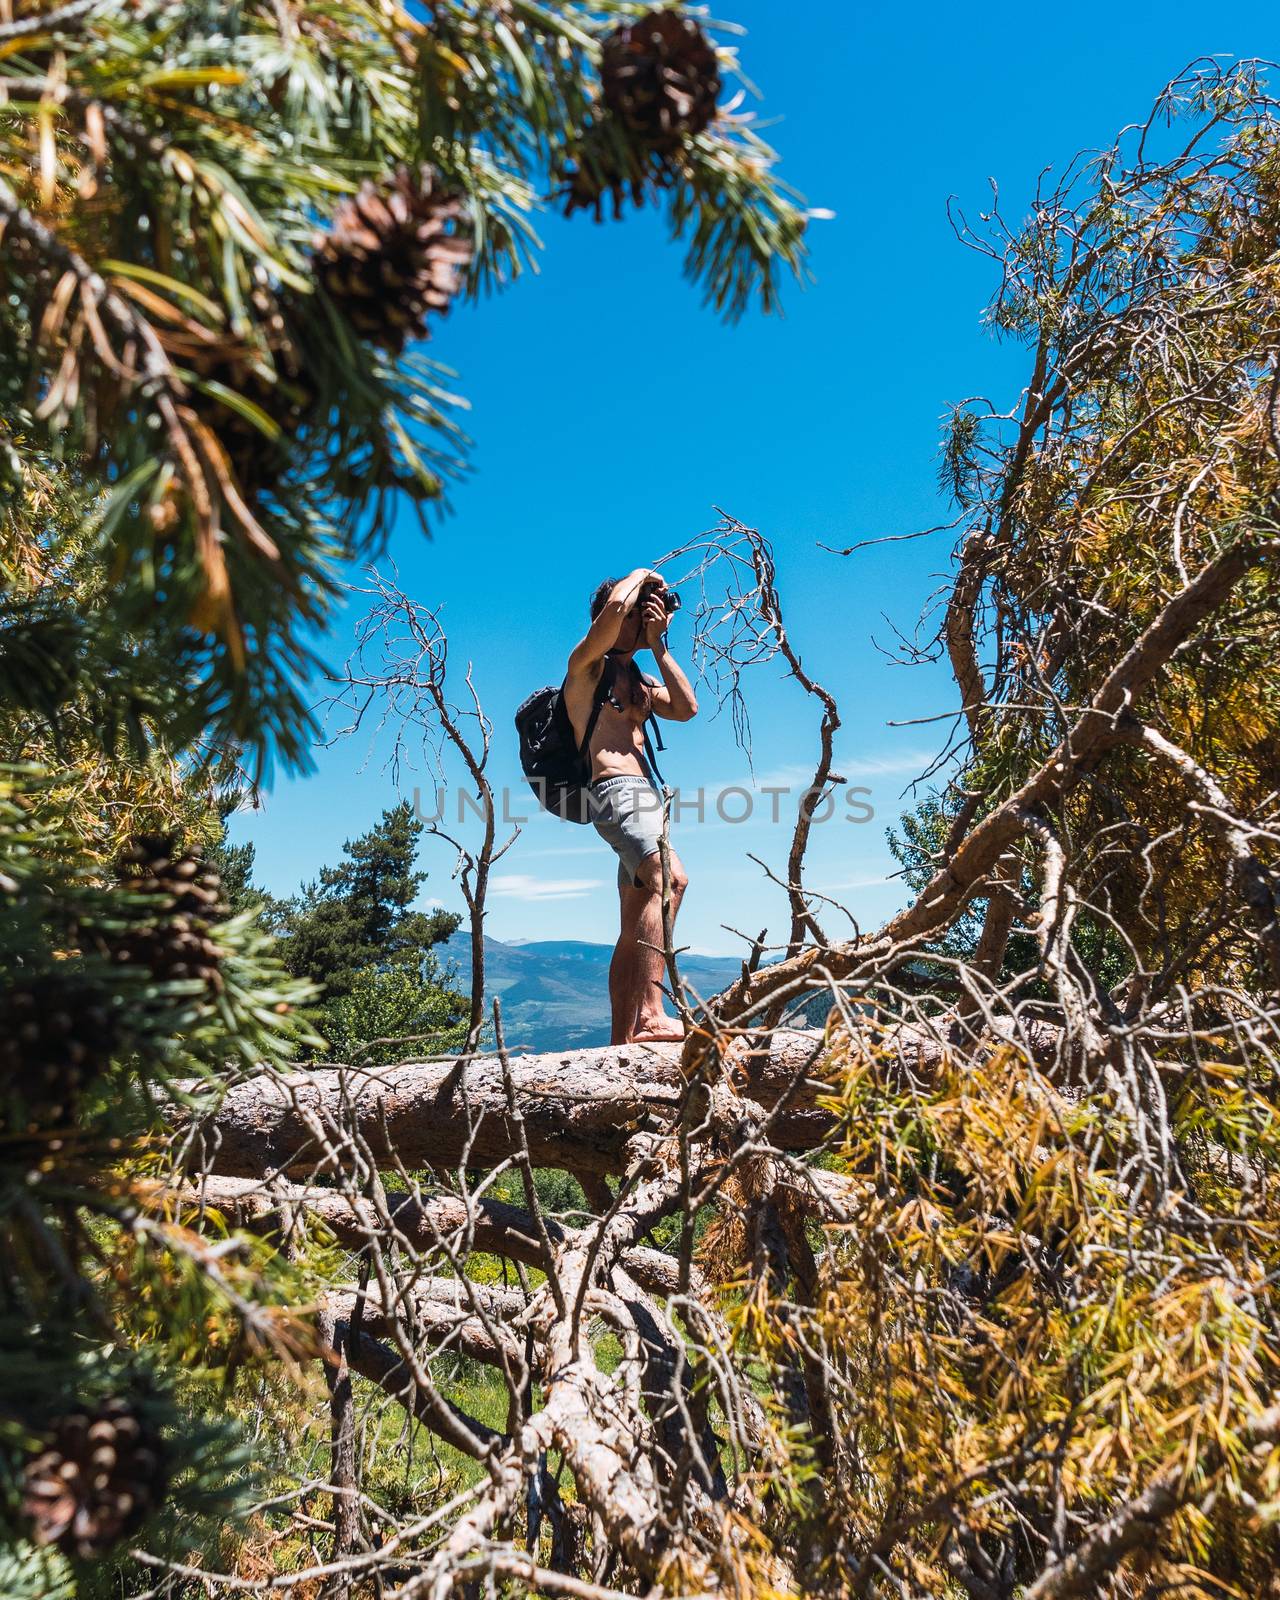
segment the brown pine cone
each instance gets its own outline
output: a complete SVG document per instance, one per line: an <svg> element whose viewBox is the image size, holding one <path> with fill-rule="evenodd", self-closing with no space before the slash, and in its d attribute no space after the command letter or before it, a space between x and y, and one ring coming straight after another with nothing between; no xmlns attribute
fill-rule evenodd
<svg viewBox="0 0 1280 1600"><path fill-rule="evenodd" d="M360 336L397 354L409 337L426 337L428 315L447 311L472 252L470 224L462 200L442 189L431 169L424 166L416 176L401 167L390 184L363 183L357 194L338 207L328 231L317 239L313 263L318 283Z"/></svg>
<svg viewBox="0 0 1280 1600"><path fill-rule="evenodd" d="M199 978L215 993L222 988L219 947L209 934L210 926L225 914L220 877L204 864L198 848L181 854L172 838L161 835L141 835L134 838L121 860L121 883L130 891L156 897L156 915L142 920L114 943L112 954L118 962L145 966L158 981Z"/></svg>
<svg viewBox="0 0 1280 1600"><path fill-rule="evenodd" d="M656 151L665 152L703 131L715 119L721 82L715 51L697 21L674 10L656 9L618 27L604 42L601 70L602 94L607 108L622 121L634 138Z"/></svg>
<svg viewBox="0 0 1280 1600"><path fill-rule="evenodd" d="M36 1545L53 1546L82 1559L100 1556L137 1527L163 1499L168 1484L163 1443L129 1401L112 1398L93 1410L72 1412L56 1422L43 1449L28 1461L22 1477L22 1510Z"/></svg>
<svg viewBox="0 0 1280 1600"><path fill-rule="evenodd" d="M0 1091L9 1099L17 1099L22 1125L57 1125L71 1118L80 1091L108 1067L115 1038L114 1021L99 989L73 976L65 977L56 970L15 984L0 993Z"/></svg>

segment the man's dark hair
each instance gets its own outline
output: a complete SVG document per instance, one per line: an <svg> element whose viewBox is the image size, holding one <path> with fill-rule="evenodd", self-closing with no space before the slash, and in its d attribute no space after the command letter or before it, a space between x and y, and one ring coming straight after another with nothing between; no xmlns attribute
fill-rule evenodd
<svg viewBox="0 0 1280 1600"><path fill-rule="evenodd" d="M607 601L613 589L620 580L613 578L606 578L593 592L590 602L590 616L592 621L596 620Z"/></svg>

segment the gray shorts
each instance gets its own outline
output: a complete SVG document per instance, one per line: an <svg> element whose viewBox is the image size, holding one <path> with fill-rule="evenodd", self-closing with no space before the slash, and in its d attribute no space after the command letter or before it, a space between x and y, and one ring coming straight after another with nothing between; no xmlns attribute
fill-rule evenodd
<svg viewBox="0 0 1280 1600"><path fill-rule="evenodd" d="M645 858L659 851L663 824L663 800L647 778L636 775L621 775L592 782L589 792L589 814L596 829L615 851L619 859L618 883L622 887L635 884L638 869Z"/></svg>

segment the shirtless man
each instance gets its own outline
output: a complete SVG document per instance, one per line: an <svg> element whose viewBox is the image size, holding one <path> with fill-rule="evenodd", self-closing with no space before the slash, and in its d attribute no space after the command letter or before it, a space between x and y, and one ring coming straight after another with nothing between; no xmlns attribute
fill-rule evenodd
<svg viewBox="0 0 1280 1600"><path fill-rule="evenodd" d="M667 650L668 615L654 588L642 597L642 587L666 587L658 573L641 567L622 580L607 579L591 597L589 630L570 655L564 690L565 705L580 744L588 724L603 674L608 673L607 691L591 739L591 820L619 857L620 932L609 973L613 1043L680 1041L680 1024L665 1012L663 1001L663 876L659 844L662 828L662 802L644 768L643 724L649 715L685 722L697 715L697 701L688 679ZM673 921L688 881L675 851L669 853L669 893ZM661 676L661 683L645 677L633 661L636 651L651 650Z"/></svg>

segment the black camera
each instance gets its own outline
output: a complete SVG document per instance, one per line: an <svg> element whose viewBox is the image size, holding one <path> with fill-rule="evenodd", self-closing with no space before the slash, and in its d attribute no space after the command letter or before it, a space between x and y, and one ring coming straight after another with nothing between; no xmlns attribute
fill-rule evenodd
<svg viewBox="0 0 1280 1600"><path fill-rule="evenodd" d="M642 606L652 595L660 601L669 617L680 609L681 601L678 593L663 584L653 581L649 581L641 586L639 593L637 604Z"/></svg>

